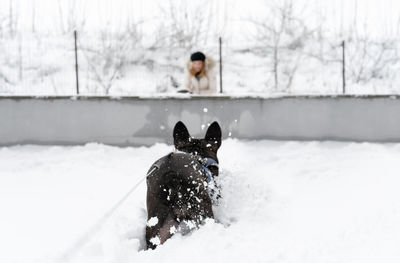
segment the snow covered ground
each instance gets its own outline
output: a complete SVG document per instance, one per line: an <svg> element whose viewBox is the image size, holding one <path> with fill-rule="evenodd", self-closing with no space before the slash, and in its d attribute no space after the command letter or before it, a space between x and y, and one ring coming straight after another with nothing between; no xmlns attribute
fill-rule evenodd
<svg viewBox="0 0 400 263"><path fill-rule="evenodd" d="M186 236L177 235L154 251L144 251L144 229L146 222L145 200L146 186L143 181L122 205L111 214L107 214L121 198L144 177L149 167L156 159L173 150L171 145L158 144L148 148L121 148L95 144L71 147L49 146L20 146L0 148L0 262L165 262L180 262L186 260L193 262L360 262L400 262L400 223L400 167L398 163L400 152L400 144L317 142L244 141L229 139L223 142L219 155L221 166L220 182L223 187L223 198L219 206L214 208L217 222L209 221L198 230Z"/></svg>

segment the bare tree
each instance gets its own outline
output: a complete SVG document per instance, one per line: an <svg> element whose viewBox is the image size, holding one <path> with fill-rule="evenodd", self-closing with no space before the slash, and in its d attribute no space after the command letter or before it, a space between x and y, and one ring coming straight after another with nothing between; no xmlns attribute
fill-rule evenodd
<svg viewBox="0 0 400 263"><path fill-rule="evenodd" d="M9 34L11 37L15 37L16 36L19 19L19 15L18 8L14 1L12 0L9 1L9 5L8 24Z"/></svg>
<svg viewBox="0 0 400 263"><path fill-rule="evenodd" d="M135 47L141 41L141 34L131 26L128 32L118 33L113 33L109 30L105 29L100 32L100 36L95 40L88 38L84 41L80 40L81 49L88 66L89 76L89 80L95 83L95 85L101 88L104 94L108 95L116 80L123 77L124 73L124 68L129 62Z"/></svg>
<svg viewBox="0 0 400 263"><path fill-rule="evenodd" d="M346 78L349 84L367 84L374 80L385 80L394 79L399 67L400 57L398 53L399 47L398 43L400 31L397 29L397 34L390 38L372 37L366 23L361 33L359 32L360 28L358 24L358 4L356 0L354 4L354 20L347 30L344 29L342 24L339 35L330 33L328 29L322 26L321 35L319 42L321 48L317 53L317 50L310 50L307 54L321 62L323 66L331 66L339 68L342 62L341 57L342 48L339 43L344 40L346 44ZM399 30L400 18L396 28Z"/></svg>
<svg viewBox="0 0 400 263"><path fill-rule="evenodd" d="M350 81L354 83L360 83L364 84L367 83L373 79L379 79L390 78L390 75L396 74L396 70L392 67L400 62L400 58L398 52L398 39L373 40L367 36L362 37L358 36L357 37L348 39L347 43L347 53L349 57L349 61L348 70Z"/></svg>
<svg viewBox="0 0 400 263"><path fill-rule="evenodd" d="M161 18L158 31L158 37L155 46L157 47L164 46L183 48L187 50L190 50L199 45L203 46L207 44L210 33L212 15L211 6L208 1L192 2L181 0L177 1L169 0L165 7L159 6L161 13Z"/></svg>
<svg viewBox="0 0 400 263"><path fill-rule="evenodd" d="M72 32L75 30L82 30L85 26L86 22L85 15L79 16L79 12L84 13L86 5L85 6L85 1L81 2L81 1L72 0L65 2L69 5L63 6L61 0L58 0L58 7L60 27L62 34L67 34Z"/></svg>
<svg viewBox="0 0 400 263"><path fill-rule="evenodd" d="M15 78L12 77L14 76L9 74L13 70L9 70L12 69L16 67L16 59L14 59L10 53L8 48L7 47L7 41L11 41L10 39L6 40L5 40L1 38L0 41L0 54L3 54L3 56L0 56L0 87L5 86L11 86L16 84L15 82Z"/></svg>
<svg viewBox="0 0 400 263"><path fill-rule="evenodd" d="M252 38L260 45L254 50L260 54L271 58L271 72L273 75L275 91L285 91L290 90L294 78L304 55L304 48L308 39L310 38L314 31L308 28L302 19L296 16L294 4L292 0L285 0L282 2L275 2L271 5L267 5L268 12L266 12L266 16L259 20L250 19L250 22L257 28Z"/></svg>

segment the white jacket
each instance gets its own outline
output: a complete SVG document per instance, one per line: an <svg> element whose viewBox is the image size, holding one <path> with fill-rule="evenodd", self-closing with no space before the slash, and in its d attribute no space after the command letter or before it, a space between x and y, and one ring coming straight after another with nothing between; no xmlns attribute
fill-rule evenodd
<svg viewBox="0 0 400 263"><path fill-rule="evenodd" d="M206 75L201 77L198 79L194 76L190 76L190 70L192 66L192 61L190 60L186 63L185 72L184 89L191 93L196 94L213 94L217 93L216 84L216 76L214 70L216 63L212 58L207 56L205 60L205 71Z"/></svg>

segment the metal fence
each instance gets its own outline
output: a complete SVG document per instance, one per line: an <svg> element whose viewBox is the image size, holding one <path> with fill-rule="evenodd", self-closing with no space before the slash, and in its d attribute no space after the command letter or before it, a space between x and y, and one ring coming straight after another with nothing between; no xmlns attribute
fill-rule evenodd
<svg viewBox="0 0 400 263"><path fill-rule="evenodd" d="M397 41L377 43L360 40L326 40L303 47L278 46L274 47L253 42L235 43L228 39L213 39L212 43L200 48L196 47L188 48L174 46L162 47L154 45L145 46L133 36L102 33L94 34L78 32L70 35L57 36L17 35L16 37L0 39L0 95L98 95L121 96L175 93L182 87L185 64L192 52L200 49L215 59L218 65L214 70L217 76L219 88L226 94L396 94L400 94L400 80L397 76L400 66L400 60L397 55L399 50Z"/></svg>

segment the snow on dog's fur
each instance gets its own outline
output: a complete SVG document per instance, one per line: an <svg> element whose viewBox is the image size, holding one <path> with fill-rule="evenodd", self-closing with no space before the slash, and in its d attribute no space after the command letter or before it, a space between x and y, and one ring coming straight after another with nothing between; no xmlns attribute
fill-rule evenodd
<svg viewBox="0 0 400 263"><path fill-rule="evenodd" d="M209 194L208 183L216 176L218 176L218 163L217 152L221 144L221 128L217 122L212 123L208 129L204 139L195 139L191 137L186 127L182 122L178 122L175 126L173 133L175 147L178 151L169 154L156 161L151 167L147 175L147 204L148 222L146 228L146 237L147 247L154 249L158 245L162 244L169 238L179 229L183 227L190 229L198 225L207 218L213 218L212 201Z"/></svg>

